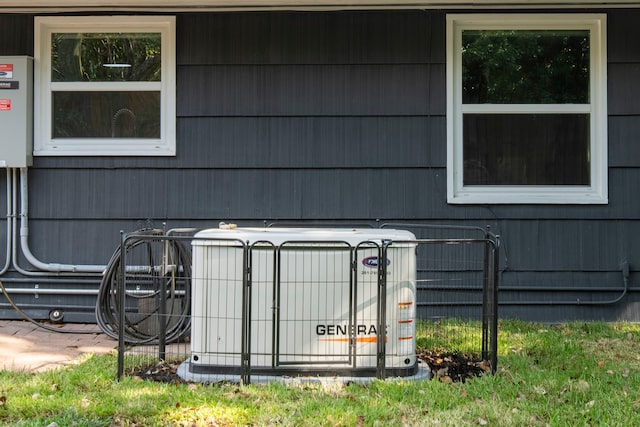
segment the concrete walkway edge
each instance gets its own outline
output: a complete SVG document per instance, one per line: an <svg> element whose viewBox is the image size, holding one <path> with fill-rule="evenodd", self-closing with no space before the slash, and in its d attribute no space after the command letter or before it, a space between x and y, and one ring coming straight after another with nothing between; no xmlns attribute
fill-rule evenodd
<svg viewBox="0 0 640 427"><path fill-rule="evenodd" d="M96 324L74 324L48 325L62 332L55 332L44 329L27 321L10 321L0 320L0 369L33 372L40 372L75 364L80 360L84 354L103 354L114 352L117 347L117 342L103 333ZM61 331L70 331L79 333L69 333Z"/></svg>

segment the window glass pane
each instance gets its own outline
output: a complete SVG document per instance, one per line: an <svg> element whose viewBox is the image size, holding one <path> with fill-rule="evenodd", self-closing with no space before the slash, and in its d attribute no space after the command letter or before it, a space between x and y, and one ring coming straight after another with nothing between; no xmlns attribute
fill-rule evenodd
<svg viewBox="0 0 640 427"><path fill-rule="evenodd" d="M52 33L52 55L51 59L52 71L51 79L55 82L104 81L161 81L161 35L157 33L80 33L76 34L62 33Z"/></svg>
<svg viewBox="0 0 640 427"><path fill-rule="evenodd" d="M509 104L589 104L589 30L569 31L547 30L534 31L522 30L464 30L462 36L462 95L464 104L482 104L486 103Z"/></svg>
<svg viewBox="0 0 640 427"><path fill-rule="evenodd" d="M52 133L52 138L160 138L160 92L154 91L108 92L60 92L53 92Z"/></svg>
<svg viewBox="0 0 640 427"><path fill-rule="evenodd" d="M463 162L464 166L463 185L590 185L589 114L465 114L463 120Z"/></svg>

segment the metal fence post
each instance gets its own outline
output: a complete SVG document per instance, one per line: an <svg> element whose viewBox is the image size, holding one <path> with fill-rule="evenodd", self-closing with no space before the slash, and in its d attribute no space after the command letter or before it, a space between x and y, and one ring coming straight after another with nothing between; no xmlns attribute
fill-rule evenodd
<svg viewBox="0 0 640 427"><path fill-rule="evenodd" d="M495 374L497 367L497 361L498 357L497 353L498 341L498 305L499 283L499 261L500 245L499 236L495 235L495 244L493 248L493 276L492 299L493 310L492 311L493 320L491 324L491 342L490 344L492 352L491 365L491 370L492 374Z"/></svg>
<svg viewBox="0 0 640 427"><path fill-rule="evenodd" d="M481 355L484 360L489 360L489 341L490 337L489 335L490 327L489 323L491 301L490 288L490 277L492 277L490 270L492 263L490 259L491 257L491 243L487 235L484 244L483 274L482 295L482 342Z"/></svg>
<svg viewBox="0 0 640 427"><path fill-rule="evenodd" d="M376 374L377 378L382 379L386 378L386 341L387 337L386 324L387 277L387 248L391 241L383 240L380 249L379 247L378 269L378 304L377 309L378 313L377 336L377 355Z"/></svg>
<svg viewBox="0 0 640 427"><path fill-rule="evenodd" d="M160 298L157 317L158 321L158 355L159 361L164 361L166 358L166 341L167 325L169 320L167 317L167 270L168 264L167 260L169 240L163 240L163 256L161 269L159 273L159 277L153 279L158 281L158 286L160 294Z"/></svg>
<svg viewBox="0 0 640 427"><path fill-rule="evenodd" d="M120 244L121 262L119 268L119 276L117 282L117 293L116 297L121 307L119 315L118 336L118 358L117 377L118 381L122 378L124 371L125 336L125 305L126 301L125 294L125 257L126 252L125 239L125 235L123 229L120 232Z"/></svg>
<svg viewBox="0 0 640 427"><path fill-rule="evenodd" d="M250 384L251 365L250 367L251 351L251 274L250 261L249 242L246 242L243 247L243 258L242 262L243 268L242 312L241 365L241 380L243 384Z"/></svg>
<svg viewBox="0 0 640 427"><path fill-rule="evenodd" d="M496 372L497 364L497 343L498 303L498 289L499 243L498 237L490 233L488 228L485 236L484 255L483 288L482 317L482 358L490 362L492 374Z"/></svg>

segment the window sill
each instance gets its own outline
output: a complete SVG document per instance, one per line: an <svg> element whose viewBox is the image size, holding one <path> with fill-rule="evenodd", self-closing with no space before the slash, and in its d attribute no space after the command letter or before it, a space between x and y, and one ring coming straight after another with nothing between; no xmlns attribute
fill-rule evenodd
<svg viewBox="0 0 640 427"><path fill-rule="evenodd" d="M451 204L608 204L608 195L603 191L599 191L589 187L559 188L555 187L551 188L537 187L538 188L515 187L467 187L459 190L448 195L448 203Z"/></svg>
<svg viewBox="0 0 640 427"><path fill-rule="evenodd" d="M124 140L109 140L109 144L103 144L101 140L99 146L95 140L81 140L83 141L65 142L61 142L57 145L53 144L34 149L33 155L36 156L176 156L176 151L175 147L169 146L163 142L159 141L148 140L143 143Z"/></svg>

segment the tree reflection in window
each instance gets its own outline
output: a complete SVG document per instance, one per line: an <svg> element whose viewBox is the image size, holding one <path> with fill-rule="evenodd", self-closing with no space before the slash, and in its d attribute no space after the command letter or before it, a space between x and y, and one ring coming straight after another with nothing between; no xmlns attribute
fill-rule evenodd
<svg viewBox="0 0 640 427"><path fill-rule="evenodd" d="M161 35L156 33L55 33L52 36L52 82L66 82L129 81L161 81Z"/></svg>
<svg viewBox="0 0 640 427"><path fill-rule="evenodd" d="M52 33L52 82L64 85L52 91L52 138L160 138L161 117L160 110L160 90L142 84L161 82L161 33ZM103 82L116 83L120 85L103 87L93 86L77 86L82 84ZM129 111L128 115L122 117L121 111Z"/></svg>
<svg viewBox="0 0 640 427"><path fill-rule="evenodd" d="M462 38L462 48L463 104L584 104L589 102L589 32L585 30L576 31L570 30L464 30Z"/></svg>

